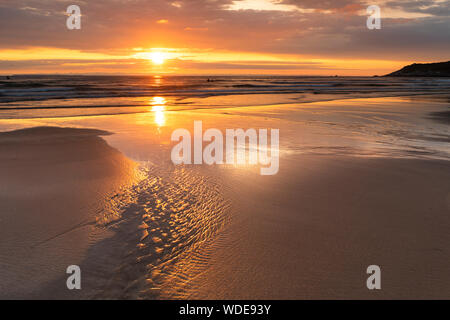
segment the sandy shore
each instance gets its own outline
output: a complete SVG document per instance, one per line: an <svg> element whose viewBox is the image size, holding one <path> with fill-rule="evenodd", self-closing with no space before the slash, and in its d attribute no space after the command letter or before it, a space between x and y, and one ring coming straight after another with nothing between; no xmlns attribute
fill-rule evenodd
<svg viewBox="0 0 450 320"><path fill-rule="evenodd" d="M0 134L0 298L40 298L35 293L39 291L48 283L57 278L64 277L67 266L81 262L89 245L103 235L92 232L97 220L102 218L104 209L112 204L105 202L114 192L134 179L134 163L109 146L99 136L109 133L98 130L40 127ZM59 286L52 289L53 296L61 296L67 290L63 281Z"/></svg>
<svg viewBox="0 0 450 320"><path fill-rule="evenodd" d="M232 223L214 247L210 263L203 273L185 288L182 297L216 299L403 299L433 298L444 299L450 297L450 232L450 164L445 161L428 161L408 159L378 159L326 156L302 156L284 159L279 174L270 178L248 174L227 175L223 183L232 187L228 190L236 211ZM369 291L366 287L366 268L373 263L382 268L382 291ZM169 283L166 288L170 294L177 296L175 283Z"/></svg>
<svg viewBox="0 0 450 320"><path fill-rule="evenodd" d="M102 272L93 272L84 287L100 299L185 299L390 299L447 298L450 294L450 257L448 245L450 238L450 166L448 162L436 160L386 159L304 155L284 158L279 175L261 177L256 170L222 169L210 167L159 168L152 171L141 186L137 202L126 207L122 221L112 236L93 245L81 265L83 270L99 270L98 264L109 267ZM366 268L374 263L382 269L382 291L369 291L366 287Z"/></svg>
<svg viewBox="0 0 450 320"><path fill-rule="evenodd" d="M450 164L448 160L448 127L445 121L447 104L442 100L382 98L324 102L307 104L170 112L160 111L132 115L5 121L7 126L51 125L100 128L117 134L101 137L105 131L52 128L39 128L0 134L0 297L15 298L179 299L184 298L217 299L335 299L356 298L383 299L450 298L450 292ZM275 176L260 176L258 166L174 166L170 161L170 136L175 128L192 128L193 120L203 120L205 128L280 128L280 171ZM67 291L65 268L70 264L80 264L83 274L81 292ZM373 264L380 265L382 272L382 291L369 291L366 287L366 267ZM145 172L139 181L134 180L135 165L110 144L134 160L140 160ZM121 218L106 227L100 222L112 213Z"/></svg>

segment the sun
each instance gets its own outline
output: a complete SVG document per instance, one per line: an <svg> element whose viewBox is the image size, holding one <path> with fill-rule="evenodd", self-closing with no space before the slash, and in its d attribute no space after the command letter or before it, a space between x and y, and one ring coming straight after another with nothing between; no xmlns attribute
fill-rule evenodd
<svg viewBox="0 0 450 320"><path fill-rule="evenodd" d="M167 58L166 54L162 52L152 52L148 54L149 60L151 60L153 64L158 65L160 65L164 63L164 62Z"/></svg>
<svg viewBox="0 0 450 320"><path fill-rule="evenodd" d="M171 60L178 56L176 55L178 54L174 54L173 50L165 48L150 48L146 49L140 48L136 48L132 50L141 51L132 55L133 58L145 60L154 65L159 65L157 66L164 64L167 60Z"/></svg>

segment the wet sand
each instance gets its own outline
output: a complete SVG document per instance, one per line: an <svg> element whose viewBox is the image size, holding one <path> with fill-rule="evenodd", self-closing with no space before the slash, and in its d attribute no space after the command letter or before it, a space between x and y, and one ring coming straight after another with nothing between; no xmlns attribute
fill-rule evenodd
<svg viewBox="0 0 450 320"><path fill-rule="evenodd" d="M0 296L25 298L168 299L196 298L203 299L339 299L352 298L385 299L448 298L450 294L450 232L450 164L448 160L448 128L443 122L430 119L430 112L441 112L448 106L440 101L394 99L390 98L325 102L291 106L165 112L163 108L146 114L78 118L29 120L28 124L79 126L104 129L116 134L99 138L101 132L88 130L85 135L74 129L63 129L56 141L44 139L31 142L22 133L0 134L0 141L10 149L2 148L2 201L2 238L0 249L2 279L8 279L0 288ZM259 166L174 166L170 161L170 135L174 128L191 128L193 120L203 120L205 128L281 128L280 172L273 176L259 176ZM73 293L65 289L65 266L79 263L83 273L82 291ZM372 264L380 265L382 272L382 291L369 291L366 287L366 267ZM109 144L140 163L143 177L137 182L131 178L135 165ZM116 213L108 225L101 222L111 211ZM115 187L123 186L115 197L108 196ZM134 181L133 187L122 188Z"/></svg>
<svg viewBox="0 0 450 320"><path fill-rule="evenodd" d="M236 210L232 223L213 252L208 268L187 287L182 297L209 299L443 299L450 297L450 232L450 164L445 161L429 161L410 159L376 159L328 156L308 156L285 158L281 164L279 174L270 178L248 174L227 175L224 183L231 186L229 193ZM382 291L369 291L366 287L366 268L371 264L380 265L382 272ZM176 296L173 283L169 283L166 290Z"/></svg>
<svg viewBox="0 0 450 320"><path fill-rule="evenodd" d="M84 258L86 249L100 238L106 235L98 230L92 232L95 225L115 211L111 201L105 203L113 194L135 180L135 164L117 151L106 144L99 136L109 134L100 130L39 127L0 134L0 298L25 298L36 297L35 292L40 291L48 282L65 275L67 266L80 263ZM56 296L67 290L64 281L51 293Z"/></svg>
<svg viewBox="0 0 450 320"><path fill-rule="evenodd" d="M242 171L207 167L161 168L151 171L140 186L137 201L125 207L120 223L111 228L111 236L92 244L80 266L84 270L82 292L55 291L65 280L64 276L44 287L37 297L53 298L142 299L441 299L450 296L450 254L448 246L450 239L450 166L448 162L410 159L374 159L347 157L305 155L284 159L280 174L267 178L259 175L257 171ZM366 268L374 263L382 269L382 291L369 291L366 287Z"/></svg>

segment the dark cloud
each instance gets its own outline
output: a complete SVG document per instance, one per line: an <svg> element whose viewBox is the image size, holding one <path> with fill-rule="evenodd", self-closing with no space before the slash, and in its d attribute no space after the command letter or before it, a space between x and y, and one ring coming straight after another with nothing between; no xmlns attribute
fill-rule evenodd
<svg viewBox="0 0 450 320"><path fill-rule="evenodd" d="M403 1L390 1L386 3L386 6L393 8L399 9L403 10L407 12L429 14L435 16L450 17L450 1L437 2L432 0L405 0Z"/></svg>
<svg viewBox="0 0 450 320"><path fill-rule="evenodd" d="M292 4L304 9L315 9L311 12L287 11L224 10L233 0L151 0L108 0L84 1L16 0L12 1L0 1L0 49L28 47L54 47L123 55L129 53L129 49L135 47L145 47L191 48L248 52L300 54L321 57L348 57L404 59L410 60L417 59L433 60L446 59L445 53L450 51L450 32L448 14L450 1L438 2L425 0L419 1L391 1L381 6L383 11L387 8L432 15L425 18L400 17L382 19L382 30L367 30L366 25L366 16L357 15L357 10L367 6L366 1L350 0L279 0L283 4ZM72 4L79 4L82 12L82 29L70 31L66 28L65 9ZM163 24L156 23L161 18L168 21Z"/></svg>
<svg viewBox="0 0 450 320"><path fill-rule="evenodd" d="M313 0L281 0L280 3L287 4L291 4L303 9L311 9L330 10L334 10L353 7L362 7L362 3L365 1L355 0L325 0L321 1Z"/></svg>

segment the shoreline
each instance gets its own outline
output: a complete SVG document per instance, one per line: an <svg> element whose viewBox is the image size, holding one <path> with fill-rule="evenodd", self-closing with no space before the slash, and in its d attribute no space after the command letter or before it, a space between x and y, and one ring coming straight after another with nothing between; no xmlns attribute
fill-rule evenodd
<svg viewBox="0 0 450 320"><path fill-rule="evenodd" d="M190 100L193 99L193 104L197 101L203 101L207 99L219 99L228 97L237 98L244 98L247 96L300 96L309 95L313 97L324 96L333 96L332 98L299 100L292 98L288 101L273 102L262 104L230 105L231 106L219 105L203 105L188 107L184 107L187 103L169 105L166 111L177 112L187 112L199 110L211 110L235 108L243 108L268 107L276 105L285 106L289 107L293 105L340 101L360 99L393 98L410 98L440 99L444 100L449 98L448 91L441 91L439 92L399 92L394 94L390 94L385 92L365 93L312 93L308 92L292 93L266 93L262 92L246 93L238 93L217 95L195 96L175 96L168 94L161 94L157 97L178 98ZM90 111L93 109L120 109L121 111L106 113L95 113L91 114L87 113L74 114L55 116L51 116L51 118L77 117L81 116L85 117L92 116L108 116L148 112L148 103L144 104L128 104L122 105L118 104L104 105L71 105L63 106L59 105L49 106L27 107L2 107L0 102L0 117L2 112L13 111L25 111L54 110L69 111L75 109ZM20 118L12 117L3 119L31 119L48 118L48 115ZM117 97L117 99L145 99L154 97L154 94L147 97L137 97L133 96L127 97ZM103 98L97 98L88 97L79 99L84 100L88 100L105 99ZM55 101L57 104L60 99L46 99L47 102ZM127 112L126 109L144 109L137 111L131 111ZM115 99L113 97L108 99Z"/></svg>

